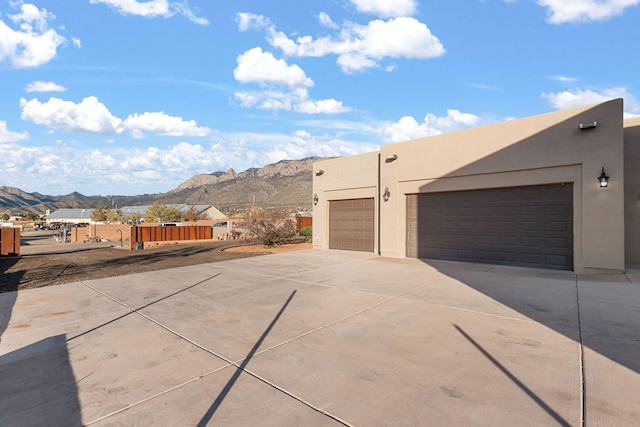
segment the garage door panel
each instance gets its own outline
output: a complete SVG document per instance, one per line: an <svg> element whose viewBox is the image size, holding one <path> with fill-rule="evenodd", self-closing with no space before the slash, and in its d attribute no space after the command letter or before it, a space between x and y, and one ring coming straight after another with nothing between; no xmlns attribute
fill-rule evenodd
<svg viewBox="0 0 640 427"><path fill-rule="evenodd" d="M566 255L547 255L546 258L546 264L550 265L551 266L556 266L560 268L561 268L571 261L570 260Z"/></svg>
<svg viewBox="0 0 640 427"><path fill-rule="evenodd" d="M514 246L518 246L518 237L516 236L500 236L496 239L499 245ZM495 241L493 242L480 241L480 243L486 243L495 244Z"/></svg>
<svg viewBox="0 0 640 427"><path fill-rule="evenodd" d="M407 195L407 255L412 257L470 261L564 269L572 270L573 266L573 192L571 184L563 185L554 185Z"/></svg>
<svg viewBox="0 0 640 427"><path fill-rule="evenodd" d="M520 228L522 232L539 232L544 228L544 224L540 222L535 221L531 221L524 220L520 221Z"/></svg>
<svg viewBox="0 0 640 427"><path fill-rule="evenodd" d="M527 264L535 266L541 265L543 257L539 254L524 253L522 254L521 255L521 263L526 265Z"/></svg>
<svg viewBox="0 0 640 427"><path fill-rule="evenodd" d="M329 201L329 249L335 249L374 252L374 199L370 199L356 199L333 201Z"/></svg>
<svg viewBox="0 0 640 427"><path fill-rule="evenodd" d="M546 215L556 215L563 218L566 217L569 211L569 207L565 205L547 205L546 208Z"/></svg>
<svg viewBox="0 0 640 427"><path fill-rule="evenodd" d="M559 237L555 238L546 238L545 243L546 247L551 248L559 248L564 249L569 248L570 244L569 240L566 238L562 237Z"/></svg>
<svg viewBox="0 0 640 427"><path fill-rule="evenodd" d="M509 221L499 221L498 224L498 230L500 230L500 232L513 231L514 231L518 230L519 226L518 222L511 220Z"/></svg>
<svg viewBox="0 0 640 427"><path fill-rule="evenodd" d="M537 236L535 237L527 237L525 236L520 238L520 245L526 247L541 247L542 245L542 238Z"/></svg>
<svg viewBox="0 0 640 427"><path fill-rule="evenodd" d="M480 247L488 245L492 247L499 243L498 241L499 237L496 235L479 235L475 236L470 236L466 239L472 244L476 244Z"/></svg>
<svg viewBox="0 0 640 427"><path fill-rule="evenodd" d="M520 215L523 216L529 216L538 217L542 214L543 206L535 205L524 205L526 206L521 206L520 211Z"/></svg>
<svg viewBox="0 0 640 427"><path fill-rule="evenodd" d="M475 235L462 234L457 236L453 235L446 236L442 236L442 240L450 243L454 243L459 242L462 244L475 244L476 240L485 239L493 239L493 236L479 236L477 239Z"/></svg>
<svg viewBox="0 0 640 427"><path fill-rule="evenodd" d="M564 234L568 232L570 227L570 224L566 221L548 221L546 224L546 231L549 232L558 232Z"/></svg>
<svg viewBox="0 0 640 427"><path fill-rule="evenodd" d="M517 262L518 259L516 254L512 252L500 252L499 251L497 260L500 262L513 263Z"/></svg>

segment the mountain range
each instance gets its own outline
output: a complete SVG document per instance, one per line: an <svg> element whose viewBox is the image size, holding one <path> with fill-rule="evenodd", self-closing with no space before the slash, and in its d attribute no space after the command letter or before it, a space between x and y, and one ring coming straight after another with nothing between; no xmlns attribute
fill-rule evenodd
<svg viewBox="0 0 640 427"><path fill-rule="evenodd" d="M285 160L259 168L254 168L238 173L231 169L224 172L217 172L209 174L201 174L191 177L176 188L165 193L146 194L131 196L86 196L76 192L66 195L54 196L37 193L28 193L13 187L0 186L0 214L16 215L22 213L45 214L47 210L52 211L63 208L93 208L98 204L116 207L130 205L147 205L156 202L167 204L210 204L227 214L254 207L259 208L280 208L294 210L307 210L311 208L313 162L325 159L316 157L299 160Z"/></svg>

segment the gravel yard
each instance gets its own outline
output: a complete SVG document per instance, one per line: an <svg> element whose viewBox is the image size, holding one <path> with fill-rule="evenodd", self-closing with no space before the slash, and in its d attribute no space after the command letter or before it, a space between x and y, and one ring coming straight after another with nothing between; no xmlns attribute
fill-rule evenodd
<svg viewBox="0 0 640 427"><path fill-rule="evenodd" d="M258 245L240 246L238 241L212 241L192 242L159 246L139 251L133 251L119 247L119 242L96 244L64 244L56 242L49 232L28 232L23 234L21 256L15 257L0 258L0 292L6 292L101 278L207 263L264 255L279 252L312 248L310 244L306 243L289 244L270 249L263 248Z"/></svg>

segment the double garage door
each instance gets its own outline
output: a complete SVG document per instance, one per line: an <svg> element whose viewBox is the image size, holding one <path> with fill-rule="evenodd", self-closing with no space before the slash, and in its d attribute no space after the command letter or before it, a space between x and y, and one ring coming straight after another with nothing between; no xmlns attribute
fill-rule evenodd
<svg viewBox="0 0 640 427"><path fill-rule="evenodd" d="M407 200L407 256L414 257L569 270L573 270L573 190L571 184L550 185L408 195Z"/></svg>
<svg viewBox="0 0 640 427"><path fill-rule="evenodd" d="M374 229L375 207L373 198L366 198L364 199L356 199L332 201L329 202L329 249L336 249L371 252L374 252Z"/></svg>

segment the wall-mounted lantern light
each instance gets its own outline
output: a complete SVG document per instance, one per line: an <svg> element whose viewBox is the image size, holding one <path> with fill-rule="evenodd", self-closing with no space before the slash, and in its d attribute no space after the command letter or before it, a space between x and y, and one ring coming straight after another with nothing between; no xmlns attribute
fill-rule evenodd
<svg viewBox="0 0 640 427"><path fill-rule="evenodd" d="M398 155L396 154L390 154L386 156L385 162L388 163L395 161L398 157Z"/></svg>
<svg viewBox="0 0 640 427"><path fill-rule="evenodd" d="M316 205L318 204L319 199L317 193L314 193L313 197L312 201L313 199L313 204Z"/></svg>
<svg viewBox="0 0 640 427"><path fill-rule="evenodd" d="M389 200L390 196L390 192L388 188L389 187L385 187L382 197L383 197L384 202L387 202Z"/></svg>
<svg viewBox="0 0 640 427"><path fill-rule="evenodd" d="M591 129L597 127L597 121L593 121L592 123L580 123L579 128L582 130Z"/></svg>
<svg viewBox="0 0 640 427"><path fill-rule="evenodd" d="M315 173L316 176L320 176L320 175L324 174L324 170L320 169L318 170L316 170Z"/></svg>
<svg viewBox="0 0 640 427"><path fill-rule="evenodd" d="M599 177L598 178L599 184L601 188L608 187L609 177L610 176L607 176L605 172L604 167L602 167L602 171Z"/></svg>

